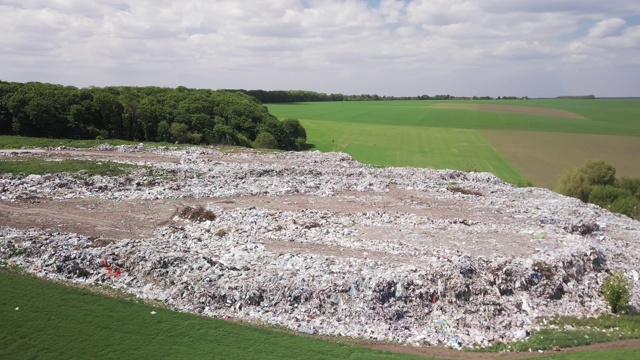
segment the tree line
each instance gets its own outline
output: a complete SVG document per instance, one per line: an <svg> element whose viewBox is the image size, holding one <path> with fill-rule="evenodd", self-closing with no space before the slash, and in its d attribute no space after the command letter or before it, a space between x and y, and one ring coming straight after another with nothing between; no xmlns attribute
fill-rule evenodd
<svg viewBox="0 0 640 360"><path fill-rule="evenodd" d="M240 92L254 97L263 103L282 103L305 102L345 101L372 101L405 100L503 100L526 100L528 97L505 96L501 97L479 96L468 97L460 96L455 96L447 94L440 94L432 96L428 95L406 96L383 96L375 94L365 94L347 95L339 93L331 93L329 94L318 92L302 90L256 90L234 89L226 89L226 91L233 92Z"/></svg>
<svg viewBox="0 0 640 360"><path fill-rule="evenodd" d="M257 145L287 150L299 150L306 148L306 132L298 120L288 119L281 121L271 114L260 101L245 93L220 90L152 87L95 87L83 88L36 82L21 83L0 81L0 134L39 137L83 139L120 139L134 141L175 142L197 144L225 144L252 147L258 136L269 141L259 141Z"/></svg>
<svg viewBox="0 0 640 360"><path fill-rule="evenodd" d="M613 212L620 213L632 218L640 220L640 178L628 177L616 178L616 170L614 166L607 162L600 160L591 160L581 167L568 171L560 180L558 191L565 195L574 197L586 202L598 205Z"/></svg>

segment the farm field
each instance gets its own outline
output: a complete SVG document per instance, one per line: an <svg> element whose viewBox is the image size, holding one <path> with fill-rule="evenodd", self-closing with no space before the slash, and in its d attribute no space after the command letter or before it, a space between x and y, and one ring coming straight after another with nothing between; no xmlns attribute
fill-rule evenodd
<svg viewBox="0 0 640 360"><path fill-rule="evenodd" d="M364 163L400 166L420 166L466 170L490 171L506 181L517 184L530 180L537 186L554 187L557 180L568 168L582 165L586 159L603 159L618 165L622 175L640 176L640 161L628 161L638 149L636 138L640 139L640 100L618 99L588 100L562 99L531 100L460 101L395 101L268 104L269 111L280 118L298 118L307 130L309 142L322 151L345 151ZM536 134L524 141L521 149L513 148L527 133ZM479 136L462 135L461 129L478 132ZM529 145L530 141L536 141L541 146ZM470 137L474 139L473 146L468 145Z"/></svg>
<svg viewBox="0 0 640 360"><path fill-rule="evenodd" d="M640 176L640 136L626 136L583 134L575 134L540 132L492 130L481 130L480 133L512 164L523 172L524 176L539 186L552 188L556 186L559 175L568 169L583 164L589 160L603 159L613 164L617 171L617 176Z"/></svg>
<svg viewBox="0 0 640 360"><path fill-rule="evenodd" d="M339 151L348 153L360 162L380 165L393 166L401 165L415 167L448 168L466 171L484 171L498 174L505 181L515 183L523 183L527 180L489 144L478 131L471 129L457 129L386 125L372 125L331 121L305 120L303 123L309 134L313 134L311 142L320 151Z"/></svg>

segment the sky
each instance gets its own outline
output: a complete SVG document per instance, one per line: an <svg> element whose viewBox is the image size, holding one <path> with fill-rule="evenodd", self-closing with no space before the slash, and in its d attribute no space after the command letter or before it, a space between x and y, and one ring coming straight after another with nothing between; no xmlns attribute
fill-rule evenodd
<svg viewBox="0 0 640 360"><path fill-rule="evenodd" d="M459 96L515 96L546 97L593 94L599 97L621 97L640 96L640 1L628 0L344 0L116 0L0 0L0 80L21 82L38 81L82 87L119 85L205 88L282 90L297 89L331 93L403 96L449 94Z"/></svg>

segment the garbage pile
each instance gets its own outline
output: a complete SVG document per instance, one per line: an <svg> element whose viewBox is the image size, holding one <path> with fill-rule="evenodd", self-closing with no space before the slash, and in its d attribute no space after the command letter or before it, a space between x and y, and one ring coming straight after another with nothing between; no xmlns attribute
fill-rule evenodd
<svg viewBox="0 0 640 360"><path fill-rule="evenodd" d="M152 239L120 239L96 247L96 239L80 234L46 232L41 229L0 226L0 261L19 265L43 277L110 286L149 299L156 299L177 310L284 326L308 334L337 335L404 342L414 345L485 346L497 341L520 340L541 326L539 319L561 315L594 316L609 311L600 294L600 286L611 270L624 272L634 287L632 301L640 301L640 222L539 188L515 188L490 174L411 168L374 168L354 162L348 155L336 153L228 153L202 148L175 149L101 146L100 150L113 161L145 166L123 177L94 176L83 179L71 174L18 176L0 175L2 202L18 202L29 197L61 199L97 197L117 201L128 199L198 199L208 204L204 207L184 206L169 222L157 228ZM159 155L154 160L113 157L117 152ZM179 162L161 161L162 156L178 158ZM252 199L261 199L252 206L242 205Z"/></svg>

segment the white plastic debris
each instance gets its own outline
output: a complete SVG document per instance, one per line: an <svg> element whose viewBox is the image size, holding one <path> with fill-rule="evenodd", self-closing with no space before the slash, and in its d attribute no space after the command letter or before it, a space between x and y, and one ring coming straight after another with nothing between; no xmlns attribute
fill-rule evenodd
<svg viewBox="0 0 640 360"><path fill-rule="evenodd" d="M52 156L73 157L76 153L85 157L148 166L121 177L92 176L84 178L70 174L22 176L1 174L0 205L15 204L37 208L39 201L80 199L96 206L117 204L124 201L161 201L177 206L197 201L214 214L216 218L196 222L177 215L158 225L151 239L135 235L98 244L89 235L39 229L0 226L0 259L52 279L107 285L146 299L159 300L172 309L219 317L233 317L252 322L280 325L308 334L338 335L430 345L485 346L496 341L525 338L537 319L562 315L592 316L609 310L598 292L609 270L622 271L637 282L637 266L640 262L640 223L541 188L516 188L487 173L405 168L373 168L358 163L341 153L225 153L212 149L151 149L139 146L102 147L87 154L69 149L51 151ZM639 301L640 286L634 286L632 301ZM27 151L14 156L35 156Z"/></svg>

